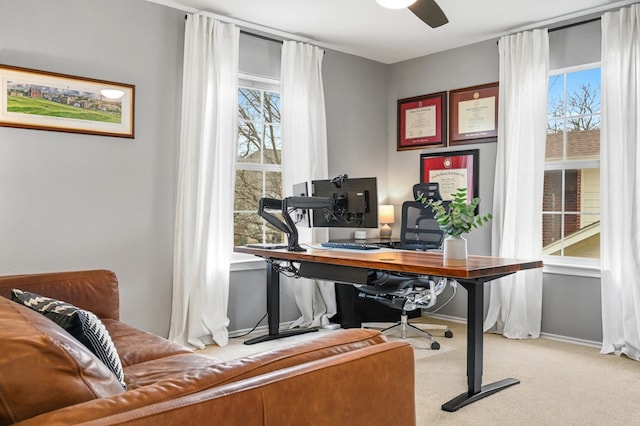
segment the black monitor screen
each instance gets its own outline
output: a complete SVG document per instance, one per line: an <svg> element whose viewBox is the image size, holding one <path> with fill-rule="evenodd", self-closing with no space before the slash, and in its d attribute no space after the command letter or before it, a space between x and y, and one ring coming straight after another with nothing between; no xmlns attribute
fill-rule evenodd
<svg viewBox="0 0 640 426"><path fill-rule="evenodd" d="M319 227L378 228L378 205L377 182L376 177L366 178L349 178L343 175L329 180L318 180L312 181L312 196L330 198L334 200L334 205L332 209L314 209L312 226Z"/></svg>

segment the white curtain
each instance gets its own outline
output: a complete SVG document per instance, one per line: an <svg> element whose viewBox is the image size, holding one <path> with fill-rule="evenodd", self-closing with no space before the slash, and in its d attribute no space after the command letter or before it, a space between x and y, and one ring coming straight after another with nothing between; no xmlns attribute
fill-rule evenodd
<svg viewBox="0 0 640 426"><path fill-rule="evenodd" d="M177 197L172 311L169 338L174 341L200 348L214 342L221 346L228 344L228 327L227 309L231 252L233 245L233 206L235 147L237 120L237 88L239 31L234 25L222 23L208 17L195 14L187 17L185 34L182 107L182 123L180 139L180 156Z"/></svg>
<svg viewBox="0 0 640 426"><path fill-rule="evenodd" d="M327 179L328 172L326 118L322 77L322 63L324 52L320 48L299 42L285 41L283 44L281 66L282 132L283 146L283 182L286 194L291 195L293 185L302 182L310 183L313 179ZM299 326L303 327L324 325L337 312L334 283L303 279L292 280L282 277L292 289L297 304L302 316L292 323L292 327ZM301 244L326 240L328 234L325 229L299 227L299 240Z"/></svg>
<svg viewBox="0 0 640 426"><path fill-rule="evenodd" d="M638 144L640 140L640 25L640 5L636 4L619 11L605 14L602 18L602 40L601 181L601 277L603 336L601 353L625 354L632 359L640 360L640 148Z"/></svg>
<svg viewBox="0 0 640 426"><path fill-rule="evenodd" d="M499 42L500 64L498 132L492 231L492 254L496 256L527 259L542 259L542 203L545 141L546 134L548 60L548 32L544 29L502 37ZM540 334L542 295L542 269L519 272L491 283L489 308L483 329L498 332L509 338L537 338Z"/></svg>

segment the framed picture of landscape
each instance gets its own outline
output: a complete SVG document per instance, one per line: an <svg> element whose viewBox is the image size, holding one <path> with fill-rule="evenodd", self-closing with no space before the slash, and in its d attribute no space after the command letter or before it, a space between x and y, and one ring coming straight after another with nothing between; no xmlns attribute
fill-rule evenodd
<svg viewBox="0 0 640 426"><path fill-rule="evenodd" d="M0 126L33 129L133 138L134 134L134 86L130 85L5 65L0 65Z"/></svg>

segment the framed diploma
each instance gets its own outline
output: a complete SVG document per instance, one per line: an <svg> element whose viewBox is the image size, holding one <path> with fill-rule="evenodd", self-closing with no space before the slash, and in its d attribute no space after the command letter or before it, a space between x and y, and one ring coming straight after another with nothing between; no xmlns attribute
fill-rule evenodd
<svg viewBox="0 0 640 426"><path fill-rule="evenodd" d="M468 202L479 194L478 178L479 174L479 149L471 150L420 154L420 183L433 182L439 183L439 191L444 201L452 200L452 195L458 188L467 188L467 194Z"/></svg>
<svg viewBox="0 0 640 426"><path fill-rule="evenodd" d="M498 112L498 93L499 87L497 82L488 84L453 90L449 92L450 106L449 121L450 133L449 145L458 145L470 143L489 142L495 142L497 138Z"/></svg>
<svg viewBox="0 0 640 426"><path fill-rule="evenodd" d="M398 134L397 145L397 151L430 147L441 147L446 146L446 103L447 95L445 91L437 93L398 100L397 106L398 112L398 121L397 132Z"/></svg>

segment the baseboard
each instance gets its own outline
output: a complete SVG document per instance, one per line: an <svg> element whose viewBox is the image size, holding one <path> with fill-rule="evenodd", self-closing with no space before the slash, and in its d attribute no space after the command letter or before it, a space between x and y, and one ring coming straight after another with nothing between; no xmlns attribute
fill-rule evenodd
<svg viewBox="0 0 640 426"><path fill-rule="evenodd" d="M602 342L593 341L558 335L553 334L549 333L541 333L540 337L551 340L559 341L569 343L575 344L583 346L591 347L600 349L602 345Z"/></svg>
<svg viewBox="0 0 640 426"><path fill-rule="evenodd" d="M540 335L541 338L579 345L589 347L600 349L602 345L602 342L593 341L565 336L542 332ZM423 310L424 317L425 316L436 319L464 324L468 323L465 318L458 317L440 314L430 314ZM263 325L255 328L253 331L249 328L245 329L230 331L228 336L231 338L239 337L248 333L261 332L268 333L268 325ZM280 329L287 329L294 322L292 321L280 323Z"/></svg>
<svg viewBox="0 0 640 426"><path fill-rule="evenodd" d="M453 316L446 315L434 313L434 314L429 313L426 309L422 311L423 316L431 318L454 322L457 323L466 324L467 322L466 318L462 318Z"/></svg>
<svg viewBox="0 0 640 426"><path fill-rule="evenodd" d="M601 348L602 344L601 342L593 341L565 336L542 332L540 335L541 338L580 345L583 346L597 348ZM467 322L465 318L451 316L439 314L430 314L426 311L422 310L424 315L436 319L440 319L453 322L464 324Z"/></svg>

